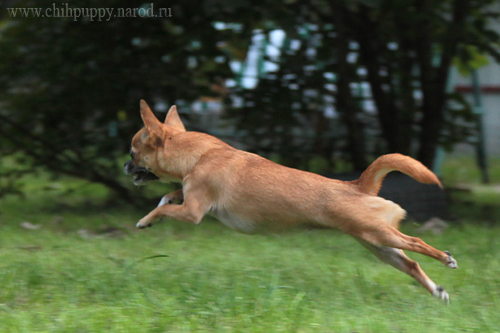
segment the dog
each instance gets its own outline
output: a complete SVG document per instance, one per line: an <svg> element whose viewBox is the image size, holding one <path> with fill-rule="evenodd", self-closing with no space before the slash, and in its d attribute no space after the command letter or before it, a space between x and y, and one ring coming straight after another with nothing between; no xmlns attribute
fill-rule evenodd
<svg viewBox="0 0 500 333"><path fill-rule="evenodd" d="M140 101L140 113L145 126L134 135L131 147L131 160L124 165L125 174L134 175L134 184L140 185L152 180L182 183L182 188L161 198L159 205L137 223L138 228L150 227L161 218L166 217L198 225L206 214L211 214L228 227L244 233L279 232L298 227L336 228L352 236L379 259L414 278L433 295L448 303L449 295L444 289L433 282L420 267L418 263L405 255L404 250L420 253L436 259L451 268L457 268L457 262L449 252L438 250L418 238L409 236L398 231L399 223L405 217L406 211L395 203L377 196L386 173L397 170L410 176L422 183L442 185L434 173L413 158L399 154L390 154L379 157L354 181L341 181L331 179L312 173L282 166L255 154L239 150L208 134L186 130L175 107L171 107L163 124L157 119L145 101Z"/></svg>

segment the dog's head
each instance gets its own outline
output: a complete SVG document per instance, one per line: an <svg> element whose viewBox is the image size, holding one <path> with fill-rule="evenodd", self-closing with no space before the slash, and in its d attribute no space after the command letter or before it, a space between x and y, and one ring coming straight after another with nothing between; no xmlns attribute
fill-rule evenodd
<svg viewBox="0 0 500 333"><path fill-rule="evenodd" d="M130 152L131 160L125 163L124 168L125 174L134 176L134 184L139 185L152 180L169 181L171 177L162 167L162 161L158 160L164 158L162 152L165 145L165 141L170 139L175 135L186 131L184 126L176 110L176 106L171 106L164 123L160 122L153 113L145 101L141 99L140 106L141 116L145 126L132 138L132 144Z"/></svg>

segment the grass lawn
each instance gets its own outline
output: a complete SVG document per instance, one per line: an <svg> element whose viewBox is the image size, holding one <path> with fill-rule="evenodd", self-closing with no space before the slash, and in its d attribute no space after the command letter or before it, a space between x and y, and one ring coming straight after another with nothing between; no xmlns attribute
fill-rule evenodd
<svg viewBox="0 0 500 333"><path fill-rule="evenodd" d="M135 230L134 225L147 211L139 211L124 207L104 207L98 203L106 195L101 187L72 180L33 179L27 184L25 200L13 195L0 200L0 332L498 332L500 327L500 228L472 215L458 221L442 235L416 234L417 224L408 221L402 228L405 233L419 236L437 248L450 251L458 261L459 269L451 270L435 260L417 254L409 253L436 283L443 285L452 301L448 307L432 297L411 278L382 263L350 237L335 231L302 231L279 235L248 236L231 231L212 219L206 219L198 226L168 220L145 230ZM499 195L488 194L488 206L500 204ZM40 225L40 229L26 229L20 225L24 222Z"/></svg>

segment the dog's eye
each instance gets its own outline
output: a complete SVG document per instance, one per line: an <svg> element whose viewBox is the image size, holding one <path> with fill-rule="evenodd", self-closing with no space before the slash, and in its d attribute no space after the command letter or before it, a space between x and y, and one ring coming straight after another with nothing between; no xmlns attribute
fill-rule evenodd
<svg viewBox="0 0 500 333"><path fill-rule="evenodd" d="M135 155L135 154L131 149L130 151L129 154L130 152L130 157L133 159Z"/></svg>

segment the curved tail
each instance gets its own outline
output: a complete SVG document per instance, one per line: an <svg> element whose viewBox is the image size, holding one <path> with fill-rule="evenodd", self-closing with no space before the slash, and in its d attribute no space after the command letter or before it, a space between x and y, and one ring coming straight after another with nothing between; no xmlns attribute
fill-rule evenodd
<svg viewBox="0 0 500 333"><path fill-rule="evenodd" d="M376 196L380 190L383 180L388 173L392 171L399 171L411 177L420 182L428 184L438 184L441 188L443 187L436 175L421 163L413 158L396 153L384 155L375 160L362 174L359 179L352 182L357 185L360 191L367 194Z"/></svg>

